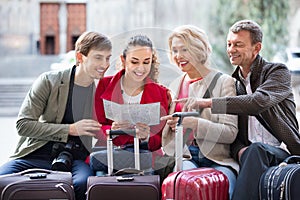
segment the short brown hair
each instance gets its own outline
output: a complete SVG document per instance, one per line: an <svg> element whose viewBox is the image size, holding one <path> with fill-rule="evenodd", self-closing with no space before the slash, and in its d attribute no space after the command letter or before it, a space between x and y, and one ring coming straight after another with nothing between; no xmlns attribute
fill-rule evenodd
<svg viewBox="0 0 300 200"><path fill-rule="evenodd" d="M87 56L91 49L100 50L110 50L112 49L112 45L110 40L109 39L109 38L102 34L95 32L91 31L89 32L85 32L80 36L76 42L75 47L75 51L78 52L82 53L83 55Z"/></svg>
<svg viewBox="0 0 300 200"><path fill-rule="evenodd" d="M260 25L258 25L255 21L249 20L242 20L238 21L230 27L229 31L233 32L234 33L238 33L238 32L243 30L248 31L250 32L250 36L252 44L255 44L259 42L262 42L263 36L263 34Z"/></svg>

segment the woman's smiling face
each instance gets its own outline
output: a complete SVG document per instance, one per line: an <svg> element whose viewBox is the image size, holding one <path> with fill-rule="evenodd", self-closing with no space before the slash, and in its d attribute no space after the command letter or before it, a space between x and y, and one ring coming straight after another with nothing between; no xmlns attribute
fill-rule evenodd
<svg viewBox="0 0 300 200"><path fill-rule="evenodd" d="M184 72L188 72L191 70L195 70L195 69L192 63L192 56L189 51L182 39L178 37L175 37L172 39L171 52L172 59L180 69Z"/></svg>
<svg viewBox="0 0 300 200"><path fill-rule="evenodd" d="M149 74L151 69L152 59L152 55L153 53L151 48L150 47L142 46L132 46L128 51L125 59L123 56L121 57L123 65L124 67L125 65L125 76L133 81L138 82L142 82Z"/></svg>

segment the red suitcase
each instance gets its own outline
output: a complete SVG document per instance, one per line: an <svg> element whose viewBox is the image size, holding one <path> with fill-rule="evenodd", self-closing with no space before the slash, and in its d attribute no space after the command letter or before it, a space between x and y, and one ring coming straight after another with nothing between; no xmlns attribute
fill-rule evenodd
<svg viewBox="0 0 300 200"><path fill-rule="evenodd" d="M197 168L199 169L183 170L178 172L174 172L168 175L168 177L163 181L162 188L162 200L172 199L179 200L227 200L229 196L228 194L229 184L227 177L221 172L212 168Z"/></svg>
<svg viewBox="0 0 300 200"><path fill-rule="evenodd" d="M158 175L133 175L115 176L113 173L113 153L112 140L111 136L115 134L117 135L126 133L128 131L113 131L111 130L107 132L109 136L107 142L108 162L108 176L89 176L87 184L87 200L96 200L100 199L111 200L127 199L134 200L160 200L160 180ZM135 136L134 141L135 169L132 169L132 172L140 170L139 149L139 141Z"/></svg>
<svg viewBox="0 0 300 200"><path fill-rule="evenodd" d="M229 183L228 179L222 172L212 168L201 168L186 170L182 170L182 155L183 147L182 149L183 141L182 127L181 123L183 117L188 116L193 116L198 114L192 112L188 113L182 112L183 113L178 112L173 114L174 117L178 117L180 118L176 126L175 139L175 172L169 174L162 184L162 200L172 199L177 200L226 200L230 198L228 193L229 187Z"/></svg>

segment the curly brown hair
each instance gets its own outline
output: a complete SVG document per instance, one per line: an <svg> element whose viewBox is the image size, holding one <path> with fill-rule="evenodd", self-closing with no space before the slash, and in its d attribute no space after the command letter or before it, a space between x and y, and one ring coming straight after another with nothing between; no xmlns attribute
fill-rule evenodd
<svg viewBox="0 0 300 200"><path fill-rule="evenodd" d="M160 62L159 61L157 53L154 47L153 46L152 42L149 37L148 37L145 35L135 35L130 38L127 44L125 49L123 51L123 56L126 60L126 56L128 51L131 47L139 46L144 47L150 47L152 50L152 58L151 69L149 74L149 78L151 78L154 82L158 83L159 69Z"/></svg>

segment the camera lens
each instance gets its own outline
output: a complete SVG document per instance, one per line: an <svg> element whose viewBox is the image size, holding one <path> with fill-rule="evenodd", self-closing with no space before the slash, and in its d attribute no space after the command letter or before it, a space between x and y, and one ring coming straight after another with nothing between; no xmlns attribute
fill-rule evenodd
<svg viewBox="0 0 300 200"><path fill-rule="evenodd" d="M72 167L73 158L72 154L66 151L62 151L58 156L58 157L53 160L52 165L52 170L61 171L71 171Z"/></svg>

